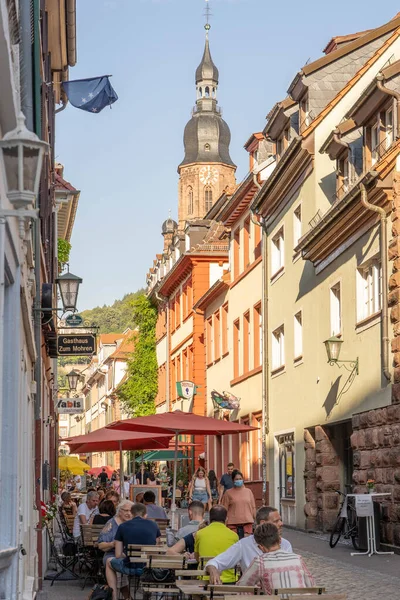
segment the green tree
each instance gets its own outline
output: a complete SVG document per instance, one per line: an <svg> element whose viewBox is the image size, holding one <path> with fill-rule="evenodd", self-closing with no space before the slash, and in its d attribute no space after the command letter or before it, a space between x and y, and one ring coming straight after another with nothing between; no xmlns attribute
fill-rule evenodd
<svg viewBox="0 0 400 600"><path fill-rule="evenodd" d="M111 305L105 305L101 307L96 307L92 309L84 311L80 314L85 321L96 324L100 327L99 333L121 333L128 328L134 329L136 325L132 309L132 303L139 295L143 294L143 289L126 295L121 300L117 300Z"/></svg>
<svg viewBox="0 0 400 600"><path fill-rule="evenodd" d="M133 319L137 326L134 336L135 342L135 350L131 358L128 362L128 377L117 393L120 400L129 413L136 417L155 413L155 406L154 402L158 391L157 359L156 352L156 337L157 309L143 293L133 300L132 307Z"/></svg>

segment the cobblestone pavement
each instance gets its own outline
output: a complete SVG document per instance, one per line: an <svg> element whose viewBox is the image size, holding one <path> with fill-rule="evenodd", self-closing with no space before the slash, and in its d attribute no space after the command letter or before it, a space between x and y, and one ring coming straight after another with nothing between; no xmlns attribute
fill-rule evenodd
<svg viewBox="0 0 400 600"><path fill-rule="evenodd" d="M400 597L400 578L381 574L356 565L349 561L348 565L331 558L321 557L313 553L305 551L302 552L298 549L293 549L301 553L317 584L324 585L327 592L334 593L346 593L349 600L364 600L395 599ZM352 557L356 560L361 560L361 557ZM400 556L398 558L400 567Z"/></svg>

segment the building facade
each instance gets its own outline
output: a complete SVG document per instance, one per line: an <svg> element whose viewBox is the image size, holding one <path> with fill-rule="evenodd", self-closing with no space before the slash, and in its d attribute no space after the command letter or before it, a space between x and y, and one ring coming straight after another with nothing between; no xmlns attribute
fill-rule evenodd
<svg viewBox="0 0 400 600"><path fill-rule="evenodd" d="M33 599L40 589L47 562L46 534L42 527L40 503L51 501L52 479L56 474L56 420L54 401L56 316L42 309L56 307L55 280L58 274L57 255L57 228L54 191L54 153L55 105L61 101L59 85L60 73L68 79L68 67L75 65L75 8L71 4L67 15L64 3L36 1L28 2L0 1L0 136L15 129L21 110L26 120L26 127L49 145L49 152L43 163L39 193L32 208L38 212L31 220L14 208L6 194L3 170L0 179L0 456L1 483L0 550L0 596L12 600Z"/></svg>

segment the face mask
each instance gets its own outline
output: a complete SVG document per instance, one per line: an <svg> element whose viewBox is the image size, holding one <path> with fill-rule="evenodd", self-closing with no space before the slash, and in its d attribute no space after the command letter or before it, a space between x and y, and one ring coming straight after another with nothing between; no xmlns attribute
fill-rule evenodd
<svg viewBox="0 0 400 600"><path fill-rule="evenodd" d="M243 480L236 480L235 479L234 484L235 487L239 487L243 486Z"/></svg>

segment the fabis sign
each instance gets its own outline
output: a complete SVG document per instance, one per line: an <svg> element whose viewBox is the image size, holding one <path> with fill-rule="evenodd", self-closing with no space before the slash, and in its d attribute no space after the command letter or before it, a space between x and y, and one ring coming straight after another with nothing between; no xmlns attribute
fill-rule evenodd
<svg viewBox="0 0 400 600"><path fill-rule="evenodd" d="M59 398L57 404L57 408L58 414L82 414L84 411L84 398L76 397L78 398Z"/></svg>

